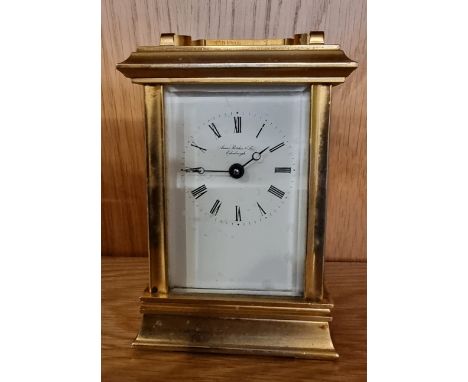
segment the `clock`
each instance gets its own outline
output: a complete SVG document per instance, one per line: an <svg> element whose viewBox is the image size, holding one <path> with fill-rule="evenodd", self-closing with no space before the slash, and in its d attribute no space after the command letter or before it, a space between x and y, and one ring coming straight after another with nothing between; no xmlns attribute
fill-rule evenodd
<svg viewBox="0 0 468 382"><path fill-rule="evenodd" d="M258 354L334 359L338 356L331 340L329 324L333 305L323 283L327 157L331 87L340 83L358 66L338 46L324 44L323 32L309 32L290 39L268 40L191 40L189 36L162 35L160 46L140 48L116 67L135 83L144 85L148 169L149 286L141 298L142 326L133 346L173 350Z"/></svg>

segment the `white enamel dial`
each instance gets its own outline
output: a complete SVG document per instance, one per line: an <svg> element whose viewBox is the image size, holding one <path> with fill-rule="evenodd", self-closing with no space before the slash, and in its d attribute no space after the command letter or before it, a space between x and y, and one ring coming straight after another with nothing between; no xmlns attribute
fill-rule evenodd
<svg viewBox="0 0 468 382"><path fill-rule="evenodd" d="M172 292L257 294L262 295L301 295L303 288L307 210L308 161L310 100L309 88L302 86L180 86L165 87L166 191L169 284Z"/></svg>
<svg viewBox="0 0 468 382"><path fill-rule="evenodd" d="M235 226L258 224L272 217L287 200L295 184L295 155L287 135L264 115L236 110L216 115L194 128L194 134L189 137L182 152L181 161L186 167L181 168L187 187L187 199L192 201L203 217L217 223Z"/></svg>

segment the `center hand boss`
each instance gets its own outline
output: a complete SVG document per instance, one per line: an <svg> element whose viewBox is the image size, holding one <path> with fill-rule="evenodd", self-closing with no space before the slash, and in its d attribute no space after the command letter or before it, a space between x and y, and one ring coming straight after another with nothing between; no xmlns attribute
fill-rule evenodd
<svg viewBox="0 0 468 382"><path fill-rule="evenodd" d="M266 151L269 147L269 146L259 152L255 152L252 154L252 158L243 165L244 168L247 164L248 164L253 161L257 161L261 158L261 154Z"/></svg>

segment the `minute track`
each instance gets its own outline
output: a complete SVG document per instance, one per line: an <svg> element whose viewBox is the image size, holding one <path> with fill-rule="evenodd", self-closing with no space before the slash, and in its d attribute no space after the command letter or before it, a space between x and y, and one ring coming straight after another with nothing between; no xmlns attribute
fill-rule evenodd
<svg viewBox="0 0 468 382"><path fill-rule="evenodd" d="M188 193L196 209L213 224L245 227L250 225L265 224L277 214L280 208L285 208L284 201L291 187L291 182L295 183L295 177L291 177L293 170L288 167L295 159L293 152L294 146L288 144L290 137L262 115L234 111L212 116L189 133L184 147L190 150L183 151L182 161L187 167L181 166L177 170L185 174L184 182L192 187L189 192L205 183L207 189L195 195ZM272 189L268 183L276 185Z"/></svg>

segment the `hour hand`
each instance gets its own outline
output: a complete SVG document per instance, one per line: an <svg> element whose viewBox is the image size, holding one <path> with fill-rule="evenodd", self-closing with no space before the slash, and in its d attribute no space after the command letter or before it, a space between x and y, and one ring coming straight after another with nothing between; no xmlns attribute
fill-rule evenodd
<svg viewBox="0 0 468 382"><path fill-rule="evenodd" d="M186 172L195 172L201 174L203 174L205 171L203 167L187 167L183 169L181 169L181 171Z"/></svg>
<svg viewBox="0 0 468 382"><path fill-rule="evenodd" d="M225 173L229 173L229 171L227 170L209 170L205 169L202 167L188 167L180 170L188 173L193 172L200 174L204 174L206 172L212 172Z"/></svg>

